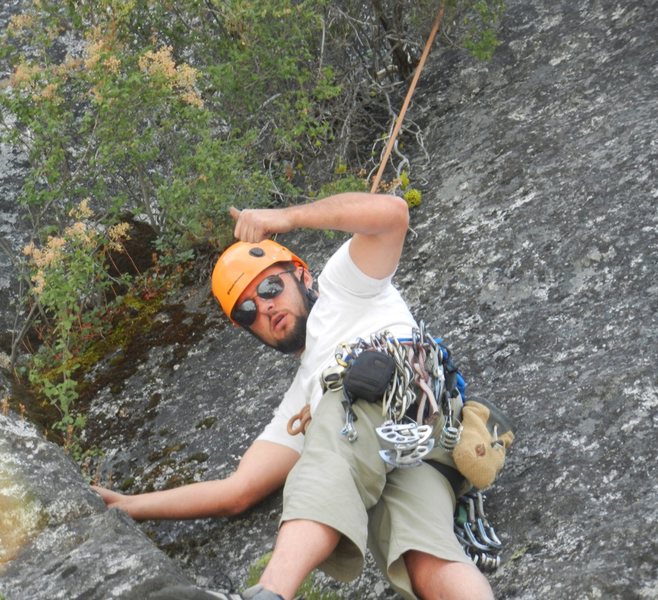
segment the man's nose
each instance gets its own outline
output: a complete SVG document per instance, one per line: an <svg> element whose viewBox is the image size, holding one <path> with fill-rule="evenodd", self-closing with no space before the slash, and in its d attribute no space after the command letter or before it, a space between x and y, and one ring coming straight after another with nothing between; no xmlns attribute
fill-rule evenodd
<svg viewBox="0 0 658 600"><path fill-rule="evenodd" d="M257 295L255 301L258 312L266 313L273 309L273 305L274 299L264 299Z"/></svg>

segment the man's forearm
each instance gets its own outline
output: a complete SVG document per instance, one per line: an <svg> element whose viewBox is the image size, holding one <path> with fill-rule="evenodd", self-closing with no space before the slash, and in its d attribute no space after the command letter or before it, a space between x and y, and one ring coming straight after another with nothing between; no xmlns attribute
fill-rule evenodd
<svg viewBox="0 0 658 600"><path fill-rule="evenodd" d="M136 520L159 519L189 519L219 516L229 516L233 512L230 506L225 506L221 503L231 496L221 489L225 484L224 480L201 482L167 490L146 493L129 496L125 496L113 506L125 511Z"/></svg>
<svg viewBox="0 0 658 600"><path fill-rule="evenodd" d="M236 221L234 234L237 239L250 242L257 242L274 234L287 232L303 228L336 230L354 234L371 235L381 235L394 231L405 230L408 223L408 210L406 202L398 197L382 194L371 194L363 192L348 192L330 196L310 203L275 209L245 209L241 211L231 207L231 214Z"/></svg>
<svg viewBox="0 0 658 600"><path fill-rule="evenodd" d="M108 507L123 510L137 520L154 519L187 519L220 516L231 516L239 514L282 486L288 473L299 457L296 451L283 445L265 441L257 440L248 449L236 469L228 478L190 484L169 490L152 492L130 496L120 494L106 488L94 487Z"/></svg>
<svg viewBox="0 0 658 600"><path fill-rule="evenodd" d="M282 210L288 213L291 224L291 229L303 228L336 230L354 234L373 235L402 227L406 228L408 220L408 214L406 202L398 197L382 194L371 194L363 192L349 192L331 196L306 204L288 207Z"/></svg>

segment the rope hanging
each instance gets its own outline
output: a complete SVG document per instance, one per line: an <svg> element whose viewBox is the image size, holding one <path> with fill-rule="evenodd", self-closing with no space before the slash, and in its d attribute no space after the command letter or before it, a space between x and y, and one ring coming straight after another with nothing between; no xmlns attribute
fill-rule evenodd
<svg viewBox="0 0 658 600"><path fill-rule="evenodd" d="M382 176L401 126L412 96L425 63L431 47L442 21L444 13L444 2L442 1L427 40L413 78L402 106L399 116L397 117L393 132L390 137L381 162L377 173L371 187L371 193L377 192Z"/></svg>

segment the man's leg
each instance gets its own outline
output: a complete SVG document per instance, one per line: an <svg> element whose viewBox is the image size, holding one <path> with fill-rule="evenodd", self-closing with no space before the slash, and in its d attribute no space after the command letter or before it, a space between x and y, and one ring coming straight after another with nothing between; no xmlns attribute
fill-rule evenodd
<svg viewBox="0 0 658 600"><path fill-rule="evenodd" d="M338 391L325 394L317 408L306 436L303 454L288 476L284 489L282 521L272 557L260 581L260 586L291 599L305 576L318 566L326 573L342 581L352 580L361 573L366 548L368 516L366 510L376 503L386 482L386 465L378 455L379 445L374 427L383 420L380 407L366 404L376 421L357 404L354 409L358 416L358 439L350 443L340 432L345 422L345 414L341 402L342 396Z"/></svg>
<svg viewBox="0 0 658 600"><path fill-rule="evenodd" d="M307 575L330 555L340 540L341 534L327 526L313 521L301 520L292 520L284 522L279 531L272 557L265 570L259 582L262 586L282 596L287 600L292 599L295 593Z"/></svg>
<svg viewBox="0 0 658 600"><path fill-rule="evenodd" d="M388 475L387 483L379 503L369 512L369 546L378 565L388 577L392 586L405 600L449 598L449 586L454 580L453 573L466 577L468 582L479 581L482 576L465 553L454 533L454 494L446 477L426 463L416 467L405 469L396 469ZM486 582L482 588L488 593L480 596L475 593L455 597L470 600L491 599L491 593Z"/></svg>
<svg viewBox="0 0 658 600"><path fill-rule="evenodd" d="M474 564L446 561L425 553L411 550L404 554L404 560L415 593L424 600L494 600L493 592L486 577L482 574Z"/></svg>

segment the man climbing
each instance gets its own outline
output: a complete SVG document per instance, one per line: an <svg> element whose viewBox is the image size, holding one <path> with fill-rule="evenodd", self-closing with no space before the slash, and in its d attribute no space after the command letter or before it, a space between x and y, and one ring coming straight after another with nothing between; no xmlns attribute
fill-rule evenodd
<svg viewBox="0 0 658 600"><path fill-rule="evenodd" d="M272 421L245 454L235 474L225 480L193 484L176 489L129 497L96 487L107 504L124 510L136 518L183 518L237 514L279 487L287 477L281 525L272 557L258 585L246 591L244 597L258 600L291 599L306 575L318 566L340 580L350 581L360 573L367 544L395 590L405 598L486 600L494 597L486 579L464 553L452 530L456 491L449 472L418 459L411 468L396 468L380 456L376 430L386 421L380 404L360 401L345 405L345 396L338 388L322 386L321 377L336 360L336 346L382 334L408 340L417 325L391 281L399 261L408 227L408 205L396 196L347 192L304 205L281 209L231 210L238 241L220 257L213 273L213 292L230 319L273 348L301 357L299 369ZM349 232L352 237L331 256L319 278L317 295L306 263L268 237L302 228ZM483 445L488 455L511 444L511 431L506 439ZM479 418L486 438L492 415L487 410ZM290 429L311 420L305 435L291 435ZM433 459L432 442L426 444L424 458ZM493 465L486 456L485 467L497 471L503 463ZM311 419L299 411L308 405ZM187 592L179 597L203 598Z"/></svg>

